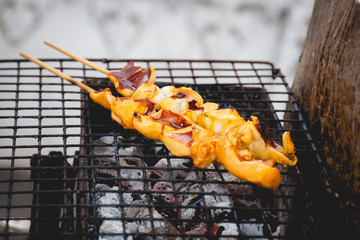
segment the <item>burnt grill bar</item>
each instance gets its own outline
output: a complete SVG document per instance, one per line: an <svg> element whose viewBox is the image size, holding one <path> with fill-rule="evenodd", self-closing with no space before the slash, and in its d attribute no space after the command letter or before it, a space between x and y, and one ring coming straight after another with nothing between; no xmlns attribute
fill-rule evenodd
<svg viewBox="0 0 360 240"><path fill-rule="evenodd" d="M321 235L325 225L319 211L319 199L329 200L338 220L331 219L325 223L337 226L345 219L340 209L342 199L337 197L329 176L313 142L293 95L280 70L268 62L256 61L130 59L143 66L153 66L157 71L157 85L190 86L200 93L206 101L218 102L222 108L234 108L246 119L255 114L276 141L280 141L281 134L286 130L290 130L299 156L299 165L286 169L279 166L283 177L280 187L274 192L234 178L221 166L214 164L207 169L195 169L190 159L172 156L161 143L146 139L133 131L125 130L111 120L109 111L94 104L84 92L25 60L0 60L0 239L35 239L48 238L71 239L150 239L164 238L183 239L195 238L202 239L259 239L280 239L309 238ZM42 59L47 63L98 90L113 86L105 76L70 59ZM110 70L120 70L129 60L90 59ZM54 152L59 152L55 161L51 161Z"/></svg>

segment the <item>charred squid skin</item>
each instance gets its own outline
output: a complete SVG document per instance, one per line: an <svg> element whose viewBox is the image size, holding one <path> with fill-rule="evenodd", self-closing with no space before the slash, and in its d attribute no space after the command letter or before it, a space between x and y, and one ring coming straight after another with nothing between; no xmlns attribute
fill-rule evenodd
<svg viewBox="0 0 360 240"><path fill-rule="evenodd" d="M126 97L131 97L139 86L144 83L154 83L156 79L155 69L149 66L146 70L141 67L134 66L134 61L130 61L120 72L110 72L107 77L112 81L117 91L121 94Z"/></svg>
<svg viewBox="0 0 360 240"><path fill-rule="evenodd" d="M278 145L274 147L263 139L261 132L261 129L259 132L259 121L257 117L251 116L252 121L248 121L242 124L237 127L233 128L233 132L228 135L233 138L238 139L239 144L245 144L250 152L253 154L255 159L259 159L264 160L271 159L280 164L285 165L293 166L297 163L297 159L294 153L295 153L294 146L291 139L289 132L285 132L283 136L283 142L284 148ZM291 158L295 160L291 160Z"/></svg>
<svg viewBox="0 0 360 240"><path fill-rule="evenodd" d="M291 135L289 131L286 131L282 136L283 150L283 154L289 156L292 160L293 161L287 162L288 164L286 165L295 166L297 163L298 159L295 154L295 147L291 137Z"/></svg>

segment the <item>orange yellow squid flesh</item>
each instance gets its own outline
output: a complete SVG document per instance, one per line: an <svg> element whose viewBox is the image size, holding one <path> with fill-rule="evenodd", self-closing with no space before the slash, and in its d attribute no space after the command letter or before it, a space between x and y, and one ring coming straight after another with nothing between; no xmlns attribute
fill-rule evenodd
<svg viewBox="0 0 360 240"><path fill-rule="evenodd" d="M191 107L187 110L182 113L184 115L191 119L192 121L196 122L198 118L199 115L203 114L208 111L211 110L217 110L219 106L218 104L211 102L205 102L199 109L191 108Z"/></svg>
<svg viewBox="0 0 360 240"><path fill-rule="evenodd" d="M203 104L203 99L200 94L193 90L193 89L185 87L176 88L176 89L174 93L170 98L177 99L186 99L186 101L190 103L190 102L194 103L195 106L194 107L200 108Z"/></svg>
<svg viewBox="0 0 360 240"><path fill-rule="evenodd" d="M245 160L241 160L229 141L226 136L221 136L218 140L216 146L216 150L217 160L232 174L236 177L269 189L273 190L277 189L281 182L281 175L279 169L271 166L271 163L255 160L249 161Z"/></svg>
<svg viewBox="0 0 360 240"><path fill-rule="evenodd" d="M100 105L109 110L111 109L111 105L115 100L116 99L112 94L109 88L107 88L103 90L105 91L100 92L98 91L92 92L89 94L91 99L96 103Z"/></svg>
<svg viewBox="0 0 360 240"><path fill-rule="evenodd" d="M129 129L134 129L133 120L135 115L140 114L148 115L154 112L154 104L150 101L146 99L134 101L128 98L116 98L114 102L112 103L111 108L111 115L112 119L122 125L124 128Z"/></svg>
<svg viewBox="0 0 360 240"><path fill-rule="evenodd" d="M219 110L208 110L208 111L198 115L197 118L196 123L205 128L209 130L213 131L217 134L219 134L227 122L237 119L242 119L242 118L237 112L235 109L221 109Z"/></svg>
<svg viewBox="0 0 360 240"><path fill-rule="evenodd" d="M168 109L178 113L181 113L189 109L199 109L203 104L203 99L200 94L197 93L197 92L190 88L184 87L177 88L173 86L166 86L162 88L161 89L161 93L163 94L164 98L160 103L160 108L164 109Z"/></svg>
<svg viewBox="0 0 360 240"><path fill-rule="evenodd" d="M149 116L138 115L134 117L133 122L134 128L142 134L148 138L156 140L160 140L160 136L162 131L168 131L187 127L191 126L191 122L182 116L170 110L163 109Z"/></svg>
<svg viewBox="0 0 360 240"><path fill-rule="evenodd" d="M219 135L214 135L214 133L208 130L204 129L197 125L193 125L185 128L171 131L163 131L161 135L160 139L170 151L170 152L176 156L187 156L192 158L195 167L204 168L216 160L217 156L215 150L216 145Z"/></svg>
<svg viewBox="0 0 360 240"><path fill-rule="evenodd" d="M160 139L171 153L176 156L190 157L191 153L190 149L192 144L193 144L192 132L192 128L191 126L183 128L172 131L163 131L161 134Z"/></svg>
<svg viewBox="0 0 360 240"><path fill-rule="evenodd" d="M193 163L195 167L204 168L211 164L212 162L216 160L217 156L216 157L215 149L219 135L215 135L214 132L208 130L201 127L197 125L193 125L192 130L192 137L194 141L192 144L190 149L191 153L191 158L193 159Z"/></svg>
<svg viewBox="0 0 360 240"><path fill-rule="evenodd" d="M219 135L212 135L214 136L209 136L200 138L194 141L190 149L192 160L193 158L193 163L195 167L201 168L205 168L217 159L216 150L215 152L217 142L220 137Z"/></svg>
<svg viewBox="0 0 360 240"><path fill-rule="evenodd" d="M144 83L138 87L134 93L131 98L132 99L134 100L147 98L148 99L155 104L156 109L160 109L160 103L164 98L164 97L160 91L160 89L154 84L150 82L146 82L148 83Z"/></svg>
<svg viewBox="0 0 360 240"><path fill-rule="evenodd" d="M137 88L142 84L148 82L154 83L156 78L155 70L151 67L144 69L142 67L138 67L134 66L134 62L130 61L127 65L122 68L120 72L110 72L107 77L112 81L117 91L121 94L126 97L131 97L134 93Z"/></svg>

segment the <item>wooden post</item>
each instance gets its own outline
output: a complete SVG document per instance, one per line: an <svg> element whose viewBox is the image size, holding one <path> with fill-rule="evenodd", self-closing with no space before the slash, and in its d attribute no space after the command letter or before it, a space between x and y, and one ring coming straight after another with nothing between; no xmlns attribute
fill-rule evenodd
<svg viewBox="0 0 360 240"><path fill-rule="evenodd" d="M360 0L315 0L314 8L302 54L300 58L292 90L309 124L311 132L322 156L330 167L331 173L334 177L340 193L348 199L345 206L349 208L355 223L360 230L360 120Z"/></svg>

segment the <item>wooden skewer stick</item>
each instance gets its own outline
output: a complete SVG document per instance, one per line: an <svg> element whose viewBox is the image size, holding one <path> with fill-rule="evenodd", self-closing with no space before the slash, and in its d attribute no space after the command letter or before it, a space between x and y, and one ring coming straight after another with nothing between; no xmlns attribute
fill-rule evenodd
<svg viewBox="0 0 360 240"><path fill-rule="evenodd" d="M48 41L44 41L45 44L63 53L71 58L84 64L90 67L107 75L111 72L109 70L102 67L91 62L86 59L68 51L65 49L55 44Z"/></svg>
<svg viewBox="0 0 360 240"><path fill-rule="evenodd" d="M53 73L59 77L64 79L75 85L79 87L83 90L87 91L88 93L95 92L95 90L88 86L63 73L60 71L45 63L40 60L29 55L23 52L20 52L20 55L30 61L38 65L43 68L48 70Z"/></svg>

